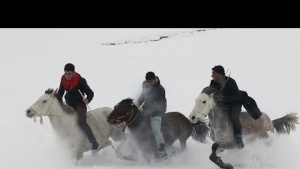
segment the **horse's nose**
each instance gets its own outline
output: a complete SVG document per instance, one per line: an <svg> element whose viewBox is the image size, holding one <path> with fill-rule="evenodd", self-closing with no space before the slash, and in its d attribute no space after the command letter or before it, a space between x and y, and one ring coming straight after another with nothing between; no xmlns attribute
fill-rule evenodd
<svg viewBox="0 0 300 169"><path fill-rule="evenodd" d="M196 123L199 119L194 115L193 115L191 116L190 117L190 122L192 123Z"/></svg>
<svg viewBox="0 0 300 169"><path fill-rule="evenodd" d="M26 109L28 110L25 110L26 114L27 117L31 117L32 115L32 111L30 109Z"/></svg>

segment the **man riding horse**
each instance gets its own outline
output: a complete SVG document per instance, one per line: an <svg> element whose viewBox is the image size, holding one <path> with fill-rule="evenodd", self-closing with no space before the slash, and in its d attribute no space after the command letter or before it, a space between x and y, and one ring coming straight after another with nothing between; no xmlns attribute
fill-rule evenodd
<svg viewBox="0 0 300 169"><path fill-rule="evenodd" d="M161 132L161 128L162 116L165 114L167 105L166 104L165 90L163 86L160 84L160 80L159 79L154 73L155 72L147 72L145 78L146 80L143 82L142 87L142 92L137 101L137 103L139 106L143 105L143 111L145 114L149 114L151 119L151 124L152 130L154 134L157 145L158 148L162 158L166 159L167 158L167 154L165 148L165 144L163 136Z"/></svg>
<svg viewBox="0 0 300 169"><path fill-rule="evenodd" d="M244 144L242 140L242 127L239 116L240 116L242 104L241 103L241 94L237 84L234 79L230 78L232 77L225 76L225 72L223 66L219 65L212 68L212 78L211 82L209 86L218 89L220 92L220 94L215 94L214 97L215 100L218 105L222 104L228 109L229 113L228 112L231 121L232 121L234 136L236 146L240 149L244 148Z"/></svg>
<svg viewBox="0 0 300 169"><path fill-rule="evenodd" d="M78 123L81 128L87 136L89 140L92 145L92 150L98 150L100 147L90 127L87 123L86 120L87 104L90 103L94 96L94 93L87 83L87 82L80 74L75 71L75 67L72 63L67 63L64 68L64 75L62 75L59 88L58 93L57 93L60 98L61 102L63 96L66 92L65 98L67 105L71 106L78 114ZM86 96L87 97L83 99L78 90L80 89L84 94L88 95Z"/></svg>

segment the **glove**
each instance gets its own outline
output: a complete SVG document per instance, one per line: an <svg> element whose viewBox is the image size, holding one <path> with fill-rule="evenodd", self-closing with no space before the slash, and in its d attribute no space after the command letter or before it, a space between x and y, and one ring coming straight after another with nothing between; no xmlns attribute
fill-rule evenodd
<svg viewBox="0 0 300 169"><path fill-rule="evenodd" d="M137 107L139 111L143 111L143 108L142 107L137 105Z"/></svg>

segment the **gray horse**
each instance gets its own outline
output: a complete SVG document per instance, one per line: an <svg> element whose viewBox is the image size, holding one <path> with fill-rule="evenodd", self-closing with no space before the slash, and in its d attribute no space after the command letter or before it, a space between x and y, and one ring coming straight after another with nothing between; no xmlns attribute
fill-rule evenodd
<svg viewBox="0 0 300 169"><path fill-rule="evenodd" d="M80 128L77 122L77 114L73 109L59 101L57 98L56 93L53 89L48 89L37 101L26 110L26 117L33 118L40 117L42 123L42 116L48 116L53 127L58 136L67 142L72 153L72 157L76 159L77 163L83 156L83 153L87 151L91 150L91 145L83 131ZM103 107L87 112L87 117L86 121L90 126L96 138L100 145L101 149L110 145L114 148L111 143L110 137L115 141L126 141L126 135L124 132L124 128L120 128L109 124L107 121L107 116L111 113L112 109L108 107ZM118 150L122 147L118 147L116 151L118 157L119 157ZM123 145L122 143L119 145Z"/></svg>
<svg viewBox="0 0 300 169"><path fill-rule="evenodd" d="M208 116L210 131L210 136L214 143L212 146L212 152L209 159L221 168L233 169L233 166L231 164L225 163L216 154L226 149L230 149L234 148L234 137L232 124L229 118L228 113L224 107L216 104L215 100L213 99L213 95L217 92L214 88L206 87L197 98L195 102L195 106L189 116L190 120L194 125L198 125L198 132L205 136L209 134L206 130L201 129L208 126L204 125L205 121L205 117ZM268 138L268 132L274 132L274 129L278 134L285 133L289 134L291 130L295 130L298 123L298 118L296 113L291 113L284 116L275 120L271 121L267 114L263 113L256 121L250 116L248 112L241 112L240 117L241 122L242 126L242 133L244 136L247 135L248 140L251 141L258 138Z"/></svg>

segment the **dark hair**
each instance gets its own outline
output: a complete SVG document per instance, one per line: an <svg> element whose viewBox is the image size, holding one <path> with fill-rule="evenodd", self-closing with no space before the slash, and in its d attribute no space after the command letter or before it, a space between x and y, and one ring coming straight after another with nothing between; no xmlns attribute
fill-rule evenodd
<svg viewBox="0 0 300 169"><path fill-rule="evenodd" d="M150 80L155 79L155 75L154 72L150 72L152 71L148 72L147 71L145 78L146 80Z"/></svg>
<svg viewBox="0 0 300 169"><path fill-rule="evenodd" d="M225 72L223 66L219 65L216 66L211 69L218 73L222 75L225 75Z"/></svg>
<svg viewBox="0 0 300 169"><path fill-rule="evenodd" d="M75 66L71 63L67 63L64 68L65 71L73 71L74 73L75 69Z"/></svg>

